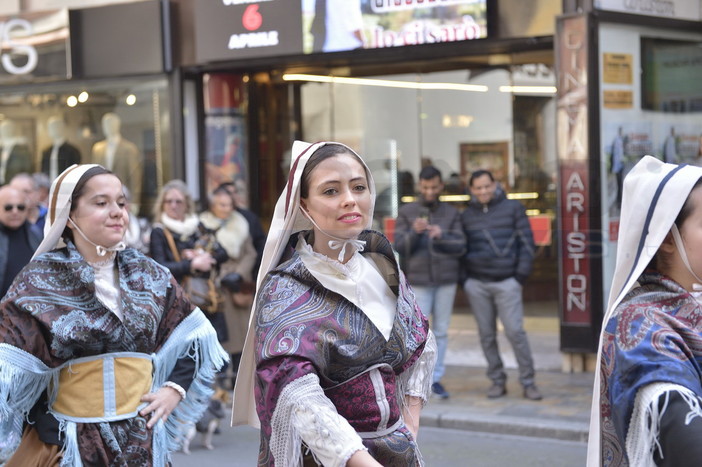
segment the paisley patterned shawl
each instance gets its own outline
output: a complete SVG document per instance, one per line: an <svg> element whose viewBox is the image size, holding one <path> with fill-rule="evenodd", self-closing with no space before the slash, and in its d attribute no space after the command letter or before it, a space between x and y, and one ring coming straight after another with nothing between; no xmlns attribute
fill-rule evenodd
<svg viewBox="0 0 702 467"><path fill-rule="evenodd" d="M59 366L73 359L107 353L127 351L152 354L154 369L152 390L160 388L173 370L177 359L190 356L196 360L196 373L185 400L179 404L165 425L160 422L154 430L147 430L142 417L106 423L61 424L65 432L64 464L123 465L137 460L162 466L170 450L175 448L179 430L186 421L195 421L204 410L216 369L222 366L227 356L217 342L213 329L200 310L193 308L167 269L132 248L116 254L124 322L95 298L94 270L69 241L67 247L42 254L23 269L0 304L0 439L4 440L4 458L15 448L19 438L23 419L46 389Z"/></svg>
<svg viewBox="0 0 702 467"><path fill-rule="evenodd" d="M656 382L668 382L680 385L702 395L702 308L690 294L677 283L656 273L642 275L639 282L641 287L636 288L625 297L604 329L601 361L600 410L602 430L602 465L628 466L624 443L628 432L635 399L639 389Z"/></svg>
<svg viewBox="0 0 702 467"><path fill-rule="evenodd" d="M288 383L311 372L317 374L324 389L341 414L359 414L372 411L362 405L374 406L373 389L367 392L373 400L364 401L333 397L328 389L354 378L376 364L390 365L395 374L388 377L385 384L398 385L397 376L409 368L421 354L428 335L428 322L416 306L414 296L395 260L388 239L376 232L366 231L358 237L367 242L363 255L380 255L393 265L388 281L393 292L399 296L393 328L388 342L362 311L341 296L323 287L306 268L297 253L270 273L264 281L258 296L257 333L255 342L257 367L259 375L256 388L257 409L261 420L262 440L261 465L269 464L265 450L271 434L270 422L280 394ZM374 431L372 419L346 416L357 431ZM388 388L388 394L402 394L401 388Z"/></svg>

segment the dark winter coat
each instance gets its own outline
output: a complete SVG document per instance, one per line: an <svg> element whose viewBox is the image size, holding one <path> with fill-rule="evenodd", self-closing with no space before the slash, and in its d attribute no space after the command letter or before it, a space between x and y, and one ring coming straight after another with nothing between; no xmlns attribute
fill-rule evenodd
<svg viewBox="0 0 702 467"><path fill-rule="evenodd" d="M465 250L465 239L462 231L459 211L449 204L442 202L437 202L427 205L422 202L415 202L404 205L400 208L396 222L394 237L394 245L399 254L403 271L412 286L435 286L456 283L459 277L459 261ZM430 224L440 225L442 232L441 237L432 239L425 233L418 234L412 227L414 221L421 215L426 215Z"/></svg>
<svg viewBox="0 0 702 467"><path fill-rule="evenodd" d="M523 284L531 271L534 253L534 242L530 224L523 205L517 201L508 199L503 191L498 187L492 200L484 206L473 197L461 215L463 230L466 237L467 250L463 258L462 264L467 277L487 281L498 281L513 277Z"/></svg>

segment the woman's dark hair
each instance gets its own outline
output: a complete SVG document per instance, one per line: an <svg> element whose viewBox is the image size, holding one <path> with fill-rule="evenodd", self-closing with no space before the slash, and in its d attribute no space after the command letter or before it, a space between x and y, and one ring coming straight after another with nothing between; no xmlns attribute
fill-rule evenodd
<svg viewBox="0 0 702 467"><path fill-rule="evenodd" d="M702 179L700 177L690 191L690 193L678 214L674 223L680 230L686 219L690 216L694 209L690 194L696 189L702 185ZM648 266L648 268L652 268L658 271L667 270L670 265L670 259L658 249Z"/></svg>
<svg viewBox="0 0 702 467"><path fill-rule="evenodd" d="M689 194L684 204L675 220L675 225L679 228L681 228L686 219L690 216L694 208ZM690 194L698 187L702 186L702 178L697 180L697 181L690 191Z"/></svg>
<svg viewBox="0 0 702 467"><path fill-rule="evenodd" d="M300 192L300 197L306 199L309 195L309 184L312 172L321 162L336 155L347 154L351 155L358 159L356 155L346 147L340 144L334 143L330 144L326 144L315 151L310 157L304 169L301 177Z"/></svg>
<svg viewBox="0 0 702 467"><path fill-rule="evenodd" d="M104 175L104 174L116 176L114 173L101 166L96 166L89 169L83 174L74 187L71 197L71 206L69 216L77 209L78 200L84 193L87 182L92 178L99 175ZM72 230L67 226L63 230L62 237L65 239L73 241L73 237Z"/></svg>

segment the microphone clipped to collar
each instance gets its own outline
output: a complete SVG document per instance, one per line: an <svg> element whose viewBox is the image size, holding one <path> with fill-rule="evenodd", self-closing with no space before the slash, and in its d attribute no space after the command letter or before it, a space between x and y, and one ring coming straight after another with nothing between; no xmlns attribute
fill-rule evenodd
<svg viewBox="0 0 702 467"><path fill-rule="evenodd" d="M103 257L109 252L115 252L124 250L126 247L125 241L120 241L115 245L111 247L104 247L93 242L89 239L87 237L70 217L68 217L68 222L70 222L83 239L92 245L95 246L98 256Z"/></svg>
<svg viewBox="0 0 702 467"><path fill-rule="evenodd" d="M346 239L335 236L320 228L305 209L300 205L300 209L304 216L320 231L332 239L328 241L329 248L333 250L341 249L337 259L339 262L343 262L345 255L346 247L350 245L360 252L364 250L366 242L356 238Z"/></svg>

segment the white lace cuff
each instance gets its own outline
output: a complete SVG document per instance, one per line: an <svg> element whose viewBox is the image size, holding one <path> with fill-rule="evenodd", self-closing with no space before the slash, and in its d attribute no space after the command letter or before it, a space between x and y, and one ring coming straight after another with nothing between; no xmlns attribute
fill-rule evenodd
<svg viewBox="0 0 702 467"><path fill-rule="evenodd" d="M339 415L334 406L324 393L315 374L308 374L293 381L284 388L278 400L271 422L272 431L270 443L270 448L276 465L295 466L303 464L301 446L303 442L311 451L315 459L324 466L343 467L354 453L360 450L366 450L361 439L345 418Z"/></svg>
<svg viewBox="0 0 702 467"><path fill-rule="evenodd" d="M626 447L627 455L632 466L654 466L653 455L657 449L663 458L664 456L659 440L661 419L666 411L669 392L677 391L687 403L690 410L686 418L690 420L695 417L702 417L702 400L691 390L678 384L663 382L656 382L646 385L637 391L628 431L626 435ZM659 401L663 397L665 401L662 408L659 408Z"/></svg>
<svg viewBox="0 0 702 467"><path fill-rule="evenodd" d="M181 397L181 401L185 400L186 398L186 392L183 387L182 387L176 383L171 381L168 381L163 384L163 387L169 387L177 391Z"/></svg>
<svg viewBox="0 0 702 467"><path fill-rule="evenodd" d="M404 372L399 377L399 385L404 395L421 398L424 403L426 403L430 395L433 378L433 373L437 355L437 344L433 333L430 329L423 352L411 367Z"/></svg>

